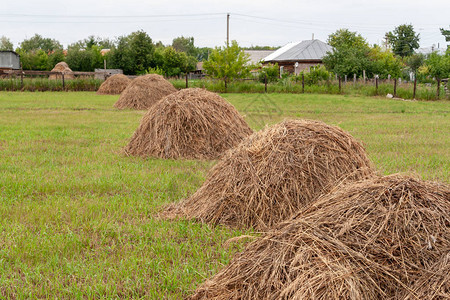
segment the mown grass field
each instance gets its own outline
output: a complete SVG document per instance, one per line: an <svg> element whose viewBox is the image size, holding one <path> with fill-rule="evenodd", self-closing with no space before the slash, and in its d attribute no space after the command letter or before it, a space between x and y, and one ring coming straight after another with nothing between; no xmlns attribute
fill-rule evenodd
<svg viewBox="0 0 450 300"><path fill-rule="evenodd" d="M121 151L137 127L144 111L116 111L112 106L119 96L99 96L90 92L68 93L16 93L0 92L0 298L24 299L43 298L123 298L178 299L187 295L199 284L229 261L233 252L241 248L242 244L224 248L225 241L244 232L222 227L214 227L186 221L170 222L156 218L157 212L166 204L177 201L195 191L202 183L214 161L175 161L126 157ZM224 94L225 98L235 105L254 129L259 129L265 124L272 124L287 117L317 119L342 127L364 143L372 161L382 174L401 172L412 173L425 179L450 183L450 102L409 102L376 98L326 95L290 94Z"/></svg>

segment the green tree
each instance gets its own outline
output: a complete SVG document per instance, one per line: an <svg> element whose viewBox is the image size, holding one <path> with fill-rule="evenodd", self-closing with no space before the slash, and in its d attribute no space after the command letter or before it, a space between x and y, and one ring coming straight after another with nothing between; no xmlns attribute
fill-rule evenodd
<svg viewBox="0 0 450 300"><path fill-rule="evenodd" d="M10 39L4 36L1 36L0 39L0 51L13 51L13 44L10 40Z"/></svg>
<svg viewBox="0 0 450 300"><path fill-rule="evenodd" d="M64 52L62 49L58 49L48 55L47 71L48 70L52 70L56 64L60 62L65 61L65 57Z"/></svg>
<svg viewBox="0 0 450 300"><path fill-rule="evenodd" d="M441 79L450 77L450 51L448 50L445 55L440 55L435 52L431 53L426 61L427 66L431 75L437 80L437 98L439 98L440 85Z"/></svg>
<svg viewBox="0 0 450 300"><path fill-rule="evenodd" d="M415 49L419 49L419 34L416 34L412 25L408 25L404 24L399 26L395 28L393 32L386 33L386 38L388 42L391 46L395 54L402 57L405 57L413 54Z"/></svg>
<svg viewBox="0 0 450 300"><path fill-rule="evenodd" d="M235 40L233 40L230 46L216 47L211 53L208 60L204 62L203 66L207 74L215 78L223 80L225 85L225 90L227 89L227 85L229 81L235 79L244 77L248 75L250 71L250 67L246 64L249 60L248 55L244 53Z"/></svg>
<svg viewBox="0 0 450 300"><path fill-rule="evenodd" d="M58 40L48 38L44 38L38 34L35 34L34 36L29 39L26 39L20 43L20 48L26 52L40 50L42 50L48 53L58 49L63 49L62 45L57 41Z"/></svg>
<svg viewBox="0 0 450 300"><path fill-rule="evenodd" d="M356 32L352 32L347 29L339 29L334 33L330 34L326 42L335 49L339 49L346 48L346 49L353 48L368 50L369 46L367 42L361 35Z"/></svg>
<svg viewBox="0 0 450 300"><path fill-rule="evenodd" d="M122 69L125 74L143 74L148 68L156 66L153 63L153 55L155 51L155 47L150 37L143 31L136 31L127 36L120 37L116 48L112 50L113 52L111 56L113 67Z"/></svg>
<svg viewBox="0 0 450 300"><path fill-rule="evenodd" d="M450 30L445 30L444 28L440 28L440 30L442 34L445 38L447 42L450 42Z"/></svg>
<svg viewBox="0 0 450 300"><path fill-rule="evenodd" d="M48 55L45 51L41 49L33 51L26 52L20 48L15 50L20 55L22 67L25 70L39 70L43 71L48 70Z"/></svg>
<svg viewBox="0 0 450 300"><path fill-rule="evenodd" d="M180 52L185 52L187 55L195 57L197 56L197 49L194 44L194 38L192 37L186 37L183 36L173 39L172 46L174 49Z"/></svg>
<svg viewBox="0 0 450 300"><path fill-rule="evenodd" d="M377 74L381 78L387 79L389 74L395 78L401 77L400 76L404 65L401 60L395 57L393 53L389 50L383 50L379 47L376 46L371 49L369 53L369 58L371 61L371 65L368 71L372 74Z"/></svg>
<svg viewBox="0 0 450 300"><path fill-rule="evenodd" d="M91 72L95 70L95 68L103 68L103 58L100 51L100 47L93 45L88 49L81 49L74 46L69 48L67 54L66 61L70 68L74 71L78 71Z"/></svg>
<svg viewBox="0 0 450 300"><path fill-rule="evenodd" d="M370 48L366 40L361 35L356 32L352 32L347 29L340 29L329 36L327 43L333 47L333 51L327 53L327 55L322 59L327 69L341 76L352 76L356 73L359 77L363 72L363 70L369 71L371 64L369 57Z"/></svg>

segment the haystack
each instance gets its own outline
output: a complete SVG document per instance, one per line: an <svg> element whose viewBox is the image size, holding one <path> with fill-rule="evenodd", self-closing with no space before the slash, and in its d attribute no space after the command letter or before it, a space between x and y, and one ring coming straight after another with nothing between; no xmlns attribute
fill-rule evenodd
<svg viewBox="0 0 450 300"><path fill-rule="evenodd" d="M141 110L145 110L149 108L164 97L177 91L171 83L164 79L161 75L153 74L147 74L149 75L140 76L130 82L121 94L119 100L113 105L119 109L128 109L126 108Z"/></svg>
<svg viewBox="0 0 450 300"><path fill-rule="evenodd" d="M97 92L97 94L109 95L120 94L122 93L131 81L128 77L122 74L115 74L108 78L102 83Z"/></svg>
<svg viewBox="0 0 450 300"><path fill-rule="evenodd" d="M194 159L216 159L225 151L239 143L244 138L252 133L252 131L234 107L217 94L201 89L185 89L167 96L151 107L143 118L139 126L125 150L128 155L177 159L181 158Z"/></svg>
<svg viewBox="0 0 450 300"><path fill-rule="evenodd" d="M54 68L50 71L53 72L60 72L64 74L64 79L74 79L73 71L70 68L67 63L63 61L56 64ZM59 75L51 75L50 74L49 79L61 79L61 76Z"/></svg>
<svg viewBox="0 0 450 300"><path fill-rule="evenodd" d="M450 249L450 187L436 183L424 182L412 178L394 175L386 177L374 178L346 185L335 191L321 197L315 203L248 245L244 251L234 256L232 263L198 288L191 299L383 299L401 299L401 294L413 293L412 284L420 279L426 269L430 270Z"/></svg>
<svg viewBox="0 0 450 300"><path fill-rule="evenodd" d="M168 218L193 218L205 222L216 224L220 223L234 227L252 227L259 230L265 230L290 216L301 208L308 204L343 180L357 180L374 173L363 146L350 135L339 128L319 121L303 120L287 120L252 135L226 154L222 160L210 171L204 184L190 198L169 207L161 215Z"/></svg>

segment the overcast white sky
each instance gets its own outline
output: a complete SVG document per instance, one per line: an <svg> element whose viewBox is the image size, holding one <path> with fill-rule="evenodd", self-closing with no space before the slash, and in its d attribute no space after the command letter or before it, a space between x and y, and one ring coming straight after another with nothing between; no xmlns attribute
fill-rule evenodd
<svg viewBox="0 0 450 300"><path fill-rule="evenodd" d="M428 47L434 44L445 47L446 43L438 28L450 28L450 0L370 0L330 0L274 1L266 0L254 1L230 0L226 1L204 0L193 0L189 1L173 0L169 1L121 0L0 0L0 36L4 35L11 39L15 47L24 39L32 36L36 33L59 40L65 47L69 44L85 38L90 35L112 38L128 34L141 29L147 32L154 41L160 41L169 45L174 37L181 36L194 36L196 46L222 46L226 39L226 13L230 12L230 39L236 39L241 46L260 45L281 46L289 42L310 39L313 33L316 39L326 41L328 35L340 28L346 28L359 33L367 39L369 43L381 43L385 33L402 24L412 24L420 37L421 47Z"/></svg>

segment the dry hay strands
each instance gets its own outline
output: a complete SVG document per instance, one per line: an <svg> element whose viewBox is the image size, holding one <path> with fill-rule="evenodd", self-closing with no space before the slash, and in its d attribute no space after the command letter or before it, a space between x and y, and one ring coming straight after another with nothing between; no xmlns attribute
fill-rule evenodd
<svg viewBox="0 0 450 300"><path fill-rule="evenodd" d="M63 61L56 64L54 68L50 71L55 72L60 72L64 74L64 78L67 79L74 79L73 71L70 68L67 63ZM59 75L51 75L50 74L49 79L56 80L54 79L59 79L62 77Z"/></svg>
<svg viewBox="0 0 450 300"><path fill-rule="evenodd" d="M441 184L422 181L397 175L384 177L376 177L362 181L350 183L333 192L323 196L307 208L248 245L244 251L235 255L230 264L198 288L191 299L374 299L402 299L397 296L402 293L410 294L413 289L410 285L419 279L444 255L448 253L450 248L450 187Z"/></svg>
<svg viewBox="0 0 450 300"><path fill-rule="evenodd" d="M175 159L217 159L227 150L236 145L253 132L235 108L220 96L214 93L201 89L184 89L166 97L151 107L141 121L140 125L124 150L127 155Z"/></svg>
<svg viewBox="0 0 450 300"><path fill-rule="evenodd" d="M119 100L113 106L119 109L127 109L146 110L166 96L177 91L174 86L160 75L154 74L147 74L149 75L140 76L131 81L123 91L120 96Z"/></svg>
<svg viewBox="0 0 450 300"><path fill-rule="evenodd" d="M335 126L331 126L319 121L303 120L287 120L254 134L227 153L221 161L210 171L205 182L195 194L180 203L168 207L160 216L168 218L193 218L205 222L244 228L252 227L256 229L265 231L273 225L286 219L313 201L320 195L329 191L342 181L362 179L373 174L373 169L363 146L349 134Z"/></svg>
<svg viewBox="0 0 450 300"><path fill-rule="evenodd" d="M122 74L115 74L106 79L100 86L96 94L111 95L118 94L122 93L131 81L128 77Z"/></svg>
<svg viewBox="0 0 450 300"><path fill-rule="evenodd" d="M402 297L398 297L399 299L408 300L418 299L425 300L432 300L430 299L439 300L450 299L450 252L442 256L440 260L424 272L425 274L422 276L414 283L409 291L405 291L405 295Z"/></svg>

